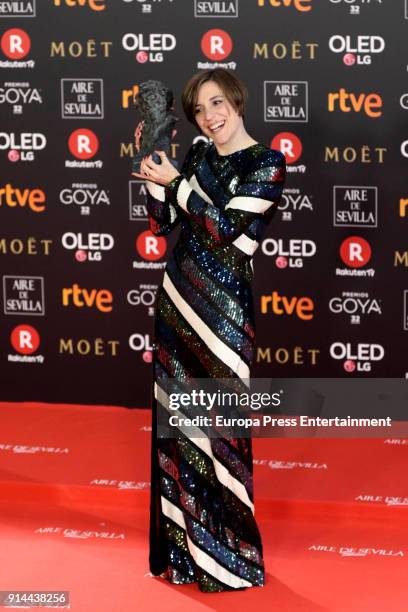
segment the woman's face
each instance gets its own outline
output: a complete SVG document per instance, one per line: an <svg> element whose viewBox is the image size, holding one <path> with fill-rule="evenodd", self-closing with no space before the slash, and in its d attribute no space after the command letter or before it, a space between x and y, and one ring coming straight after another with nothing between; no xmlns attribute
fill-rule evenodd
<svg viewBox="0 0 408 612"><path fill-rule="evenodd" d="M214 81L207 81L200 86L195 111L195 119L203 134L212 139L215 144L227 144L242 126L242 119L234 108L230 103L221 89Z"/></svg>

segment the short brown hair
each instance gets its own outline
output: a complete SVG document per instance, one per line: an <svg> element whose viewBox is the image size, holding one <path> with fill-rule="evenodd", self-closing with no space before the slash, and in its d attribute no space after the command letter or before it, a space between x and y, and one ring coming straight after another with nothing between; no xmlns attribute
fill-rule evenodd
<svg viewBox="0 0 408 612"><path fill-rule="evenodd" d="M181 99L184 112L188 121L194 125L199 129L195 119L195 108L197 103L198 93L202 84L209 81L214 81L220 88L230 103L240 116L244 117L245 109L248 98L248 92L244 83L234 74L222 68L214 68L196 73L187 83L182 93Z"/></svg>

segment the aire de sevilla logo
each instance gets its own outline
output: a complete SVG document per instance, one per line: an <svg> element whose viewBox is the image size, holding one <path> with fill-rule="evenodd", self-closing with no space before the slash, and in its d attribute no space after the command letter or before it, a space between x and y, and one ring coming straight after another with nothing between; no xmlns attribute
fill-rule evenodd
<svg viewBox="0 0 408 612"><path fill-rule="evenodd" d="M40 343L40 337L36 329L30 325L22 324L14 328L10 337L10 341L15 351L22 355L30 355L38 350Z"/></svg>
<svg viewBox="0 0 408 612"><path fill-rule="evenodd" d="M95 156L99 148L99 140L93 131L84 128L80 128L71 133L68 142L69 149L72 155L78 159L85 160L89 159Z"/></svg>
<svg viewBox="0 0 408 612"><path fill-rule="evenodd" d="M31 47L31 41L29 35L24 30L17 28L13 28L4 32L1 38L1 42L0 43L2 51L9 59L15 60L19 60L27 56Z"/></svg>
<svg viewBox="0 0 408 612"><path fill-rule="evenodd" d="M233 46L232 38L226 31L219 29L213 29L208 31L202 36L201 43L201 48L202 52L208 59L217 61L226 59L231 53Z"/></svg>
<svg viewBox="0 0 408 612"><path fill-rule="evenodd" d="M340 247L340 255L343 262L348 266L354 268L360 268L366 265L370 261L372 252L370 245L366 240L358 236L352 236L343 241Z"/></svg>
<svg viewBox="0 0 408 612"><path fill-rule="evenodd" d="M154 261L162 258L166 252L167 246L167 240L163 237L154 235L150 230L146 230L139 235L136 241L136 249L139 255L144 259L150 261Z"/></svg>

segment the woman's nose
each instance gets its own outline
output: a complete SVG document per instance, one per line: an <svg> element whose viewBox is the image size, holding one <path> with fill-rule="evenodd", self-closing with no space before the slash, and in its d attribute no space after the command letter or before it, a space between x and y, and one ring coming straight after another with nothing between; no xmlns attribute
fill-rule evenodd
<svg viewBox="0 0 408 612"><path fill-rule="evenodd" d="M204 112L205 120L208 121L212 118L213 114L213 111L210 109L206 109L208 110L204 110Z"/></svg>

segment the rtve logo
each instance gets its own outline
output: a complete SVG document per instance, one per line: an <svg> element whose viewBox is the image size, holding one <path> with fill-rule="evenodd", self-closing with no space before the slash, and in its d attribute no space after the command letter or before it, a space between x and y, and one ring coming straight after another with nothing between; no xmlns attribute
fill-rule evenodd
<svg viewBox="0 0 408 612"><path fill-rule="evenodd" d="M112 310L113 297L111 291L104 289L90 289L92 290L85 289L81 289L76 282L71 288L62 288L62 305L66 307L71 305L81 308L86 307L90 308L95 307L101 312L111 312Z"/></svg>
<svg viewBox="0 0 408 612"><path fill-rule="evenodd" d="M0 44L2 52L10 59L15 60L19 60L25 57L29 53L31 46L31 41L29 36L23 29L13 28L6 31L2 35Z"/></svg>
<svg viewBox="0 0 408 612"><path fill-rule="evenodd" d="M265 0L258 0L258 7L264 7L266 3L273 7L286 7L284 8L292 7L301 12L307 12L312 10L312 0Z"/></svg>
<svg viewBox="0 0 408 612"><path fill-rule="evenodd" d="M277 291L273 291L270 295L261 295L261 313L265 315L269 311L277 315L294 315L303 320L311 320L314 316L314 303L312 299L308 297L296 297L288 298L285 296L280 296Z"/></svg>
<svg viewBox="0 0 408 612"><path fill-rule="evenodd" d="M0 187L0 208L4 205L11 208L20 207L28 207L34 212L39 213L45 211L45 193L40 189L28 189L20 190L19 188L15 188L9 183L2 187Z"/></svg>
<svg viewBox="0 0 408 612"><path fill-rule="evenodd" d="M407 216L408 202L408 198L400 198L399 207L399 216L401 217L405 217Z"/></svg>
<svg viewBox="0 0 408 612"><path fill-rule="evenodd" d="M229 34L223 30L217 29L208 30L202 37L201 42L201 49L203 54L210 60L223 60L229 56L232 50L233 46L232 40Z"/></svg>
<svg viewBox="0 0 408 612"><path fill-rule="evenodd" d="M105 10L106 7L105 0L54 0L54 6L58 7L62 6L71 7L81 6L80 7L88 6L92 10L97 12Z"/></svg>
<svg viewBox="0 0 408 612"><path fill-rule="evenodd" d="M328 94L328 108L329 112L334 112L338 107L340 111L348 113L352 111L357 112L364 111L366 115L372 118L376 118L382 116L382 99L380 95L375 93L366 94L362 93L358 95L346 92L345 88L340 88L339 92L331 93Z"/></svg>
<svg viewBox="0 0 408 612"><path fill-rule="evenodd" d="M95 156L99 148L99 142L97 137L93 131L83 128L81 128L74 131L69 137L68 144L69 149L72 155L77 158L83 160L89 159Z"/></svg>
<svg viewBox="0 0 408 612"><path fill-rule="evenodd" d="M134 106L135 104L136 97L138 94L140 89L138 85L133 85L132 89L126 89L122 90L122 108L127 109Z"/></svg>

